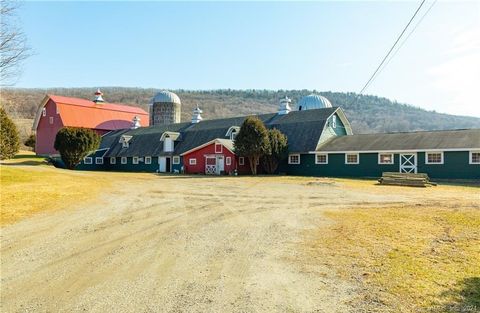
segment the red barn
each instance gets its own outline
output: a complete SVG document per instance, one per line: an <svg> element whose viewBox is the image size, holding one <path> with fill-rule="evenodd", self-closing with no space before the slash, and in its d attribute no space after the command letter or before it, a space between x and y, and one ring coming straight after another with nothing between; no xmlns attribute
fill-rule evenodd
<svg viewBox="0 0 480 313"><path fill-rule="evenodd" d="M93 101L89 100L62 96L48 95L44 98L38 108L33 127L33 129L36 133L36 145L35 150L38 155L53 155L58 153L54 148L54 143L57 132L63 127L78 127L89 128L94 130L101 135L113 130L131 128L133 119L137 116L140 120L140 126L149 126L149 116L147 112L140 108L124 105L103 102L102 93L98 90Z"/></svg>
<svg viewBox="0 0 480 313"><path fill-rule="evenodd" d="M190 174L212 174L233 173L236 169L238 173L246 173L250 172L247 158L237 157L234 152L232 140L218 138L194 148L182 154L185 173Z"/></svg>

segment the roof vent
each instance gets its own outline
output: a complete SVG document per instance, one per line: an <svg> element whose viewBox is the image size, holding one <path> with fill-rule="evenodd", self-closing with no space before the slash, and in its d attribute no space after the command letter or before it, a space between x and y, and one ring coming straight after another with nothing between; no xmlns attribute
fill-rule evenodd
<svg viewBox="0 0 480 313"><path fill-rule="evenodd" d="M102 96L104 94L100 91L99 87L95 93L94 92L94 97L93 102L97 103L101 103L105 102Z"/></svg>
<svg viewBox="0 0 480 313"><path fill-rule="evenodd" d="M141 127L140 120L141 120L140 117L136 116L134 116L134 118L132 120L132 125L131 129L136 129L140 127Z"/></svg>
<svg viewBox="0 0 480 313"><path fill-rule="evenodd" d="M288 114L291 110L292 112L291 106L290 108L291 99L289 99L286 95L285 98L281 99L280 101L280 105L278 113L279 115L283 115Z"/></svg>
<svg viewBox="0 0 480 313"><path fill-rule="evenodd" d="M196 107L193 111L193 115L192 118L191 123L195 124L200 122L203 119L200 114L204 112L199 108L198 103Z"/></svg>

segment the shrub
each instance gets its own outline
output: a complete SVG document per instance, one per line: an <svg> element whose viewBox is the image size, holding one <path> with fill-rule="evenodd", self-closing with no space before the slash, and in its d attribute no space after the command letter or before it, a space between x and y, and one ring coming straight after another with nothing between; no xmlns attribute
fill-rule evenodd
<svg viewBox="0 0 480 313"><path fill-rule="evenodd" d="M31 134L26 140L24 143L24 145L33 149L34 150L35 150L36 138L37 137L33 134Z"/></svg>
<svg viewBox="0 0 480 313"><path fill-rule="evenodd" d="M98 148L100 143L100 136L92 130L84 128L64 127L57 134L55 139L54 148L60 152L61 158L67 169L74 169L81 161L87 155Z"/></svg>
<svg viewBox="0 0 480 313"><path fill-rule="evenodd" d="M1 160L13 158L19 150L19 140L18 131L16 126L13 122L8 116L5 111L1 106L0 108L0 158Z"/></svg>

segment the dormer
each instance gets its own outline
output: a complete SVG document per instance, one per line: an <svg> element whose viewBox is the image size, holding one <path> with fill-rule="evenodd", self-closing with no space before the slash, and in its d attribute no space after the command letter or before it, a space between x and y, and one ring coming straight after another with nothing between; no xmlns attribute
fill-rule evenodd
<svg viewBox="0 0 480 313"><path fill-rule="evenodd" d="M240 130L240 126L231 126L228 130L225 136L231 140L233 141L237 135Z"/></svg>
<svg viewBox="0 0 480 313"><path fill-rule="evenodd" d="M127 135L122 135L119 140L119 144L120 143L122 144L122 148L127 148L129 147L129 143L133 136Z"/></svg>
<svg viewBox="0 0 480 313"><path fill-rule="evenodd" d="M174 141L178 140L179 136L180 138L180 133L176 132L164 132L161 137L159 141L163 142L163 151L166 152L173 152L174 150Z"/></svg>

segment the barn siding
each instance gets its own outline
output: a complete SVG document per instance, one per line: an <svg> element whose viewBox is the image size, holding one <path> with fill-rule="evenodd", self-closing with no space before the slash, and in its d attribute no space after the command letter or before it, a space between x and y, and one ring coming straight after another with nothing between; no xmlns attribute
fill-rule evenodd
<svg viewBox="0 0 480 313"><path fill-rule="evenodd" d="M36 130L36 136L35 151L37 155L58 155L58 151L54 150L54 143L57 132L63 127L63 124L59 114L57 114L56 104L50 99L45 106L46 112L46 116L41 115L38 126ZM53 124L50 124L49 119L51 117L53 117Z"/></svg>

